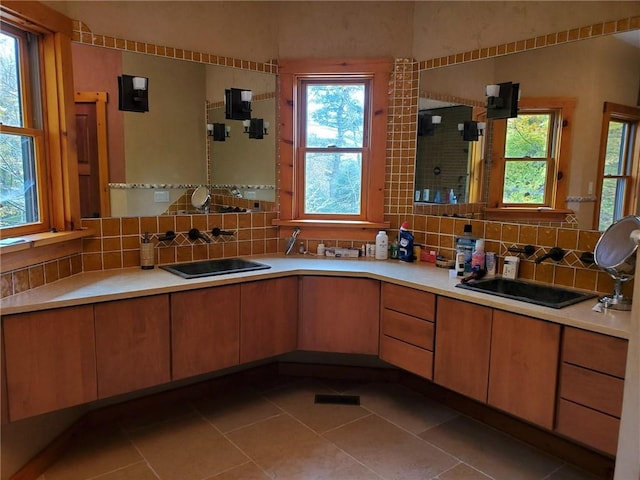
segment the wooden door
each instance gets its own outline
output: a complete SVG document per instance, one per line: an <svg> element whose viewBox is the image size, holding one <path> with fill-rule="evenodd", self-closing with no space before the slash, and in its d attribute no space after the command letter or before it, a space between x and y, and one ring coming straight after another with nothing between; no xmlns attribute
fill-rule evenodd
<svg viewBox="0 0 640 480"><path fill-rule="evenodd" d="M76 103L76 122L78 166L81 215L83 218L94 217L100 217L100 198L99 175L99 167L97 151L97 132L96 109L95 104L89 103Z"/></svg>
<svg viewBox="0 0 640 480"><path fill-rule="evenodd" d="M240 292L240 285L224 286L171 294L172 368L172 379L176 380L233 366L239 364Z"/></svg>
<svg viewBox="0 0 640 480"><path fill-rule="evenodd" d="M298 281L297 277L282 278L245 283L241 285L240 355L240 362L244 363L277 355L295 350L296 346L298 318Z"/></svg>
<svg viewBox="0 0 640 480"><path fill-rule="evenodd" d="M437 297L437 308L434 371L434 382L455 391L480 401L486 402L487 394L491 345L492 309L477 305L444 297Z"/></svg>
<svg viewBox="0 0 640 480"><path fill-rule="evenodd" d="M9 416L12 421L92 401L97 398L96 374L96 359L92 305L66 308L7 316L2 319L5 351Z"/></svg>
<svg viewBox="0 0 640 480"><path fill-rule="evenodd" d="M169 295L157 295L146 297L95 304L96 351L97 363L98 393L99 399L164 383L170 381L170 340Z"/></svg>
<svg viewBox="0 0 640 480"><path fill-rule="evenodd" d="M298 336L298 348L304 350L330 352L369 354L377 355L379 347L380 282L370 279L309 276L301 278L301 315Z"/></svg>
<svg viewBox="0 0 640 480"><path fill-rule="evenodd" d="M560 345L560 325L502 311L494 310L493 322L488 403L496 407L549 429L553 428Z"/></svg>

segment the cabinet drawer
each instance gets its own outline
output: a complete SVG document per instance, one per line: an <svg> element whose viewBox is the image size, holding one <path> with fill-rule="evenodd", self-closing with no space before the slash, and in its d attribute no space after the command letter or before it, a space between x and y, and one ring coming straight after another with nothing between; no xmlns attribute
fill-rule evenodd
<svg viewBox="0 0 640 480"><path fill-rule="evenodd" d="M430 293L387 283L383 283L382 288L383 307L390 309L430 321L434 321L435 317L435 295Z"/></svg>
<svg viewBox="0 0 640 480"><path fill-rule="evenodd" d="M427 379L432 379L433 373L433 353L429 351L384 335L382 335L380 345L380 358L405 370L409 371Z"/></svg>
<svg viewBox="0 0 640 480"><path fill-rule="evenodd" d="M580 366L619 377L624 378L625 373L628 342L626 340L565 326L563 342L562 360Z"/></svg>
<svg viewBox="0 0 640 480"><path fill-rule="evenodd" d="M433 350L434 328L434 323L391 310L384 308L382 315L382 333L389 336L428 350Z"/></svg>
<svg viewBox="0 0 640 480"><path fill-rule="evenodd" d="M616 454L619 427L620 423L619 419L576 404L572 402L560 399L558 406L558 411L556 425L556 431L562 434L598 449L612 455Z"/></svg>
<svg viewBox="0 0 640 480"><path fill-rule="evenodd" d="M621 414L623 396L624 380L569 364L563 363L561 368L560 397L600 411L619 418Z"/></svg>

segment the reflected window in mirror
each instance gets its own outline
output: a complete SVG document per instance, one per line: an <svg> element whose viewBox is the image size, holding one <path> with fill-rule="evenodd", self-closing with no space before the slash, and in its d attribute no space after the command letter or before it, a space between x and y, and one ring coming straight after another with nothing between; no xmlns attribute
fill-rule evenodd
<svg viewBox="0 0 640 480"><path fill-rule="evenodd" d="M613 223L626 215L638 214L638 174L640 150L637 139L640 120L640 108L632 107L605 102L604 109L599 162L599 176L598 183L596 217L593 226L602 232Z"/></svg>
<svg viewBox="0 0 640 480"><path fill-rule="evenodd" d="M559 187L567 173L570 143L570 114L573 109L573 103L546 105L544 100L540 101L530 99L527 106L520 109L517 117L508 119L491 121L492 135L492 165L488 197L489 205L495 208L564 208L565 199Z"/></svg>

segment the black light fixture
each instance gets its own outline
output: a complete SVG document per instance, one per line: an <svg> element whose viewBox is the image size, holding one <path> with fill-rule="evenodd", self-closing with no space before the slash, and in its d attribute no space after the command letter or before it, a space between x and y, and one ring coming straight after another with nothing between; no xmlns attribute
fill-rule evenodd
<svg viewBox="0 0 640 480"><path fill-rule="evenodd" d="M223 123L215 123L209 124L207 126L208 135L213 138L214 141L224 141L230 137L230 133L231 127L226 125Z"/></svg>
<svg viewBox="0 0 640 480"><path fill-rule="evenodd" d="M251 110L252 90L247 90L235 88L225 89L225 95L224 99L225 103L225 118L235 120L249 120L251 117Z"/></svg>
<svg viewBox="0 0 640 480"><path fill-rule="evenodd" d="M118 76L119 104L119 110L137 112L149 112L148 101L148 78L144 77L126 75Z"/></svg>
<svg viewBox="0 0 640 480"><path fill-rule="evenodd" d="M486 86L487 106L487 117L491 119L501 119L517 117L518 103L520 92L518 83L506 82L505 83L495 84Z"/></svg>
<svg viewBox="0 0 640 480"><path fill-rule="evenodd" d="M244 121L243 120L244 132L248 134L250 139L263 139L264 135L268 135L269 122L264 121L262 118L252 118Z"/></svg>
<svg viewBox="0 0 640 480"><path fill-rule="evenodd" d="M435 131L435 126L441 123L442 117L438 115L432 115L431 113L423 111L418 111L418 127L417 136L430 136L434 135Z"/></svg>
<svg viewBox="0 0 640 480"><path fill-rule="evenodd" d="M463 123L458 124L458 129L462 136L464 141L478 141L480 136L482 136L487 125L483 122L470 121L466 121Z"/></svg>

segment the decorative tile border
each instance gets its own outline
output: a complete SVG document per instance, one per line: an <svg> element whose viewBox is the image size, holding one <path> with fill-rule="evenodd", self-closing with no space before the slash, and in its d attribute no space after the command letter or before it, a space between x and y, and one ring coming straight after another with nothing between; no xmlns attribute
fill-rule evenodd
<svg viewBox="0 0 640 480"><path fill-rule="evenodd" d="M171 47L163 46L132 40L123 39L110 36L94 34L87 25L78 20L73 20L72 41L83 44L152 55L214 65L224 66L265 73L277 74L278 64L273 60L264 63L216 55Z"/></svg>
<svg viewBox="0 0 640 480"><path fill-rule="evenodd" d="M485 47L460 53L442 56L418 62L419 71L471 62L483 59L493 58L519 52L531 50L592 38L624 32L640 28L640 16L636 16L613 21L608 21L527 39L505 43L490 47Z"/></svg>

